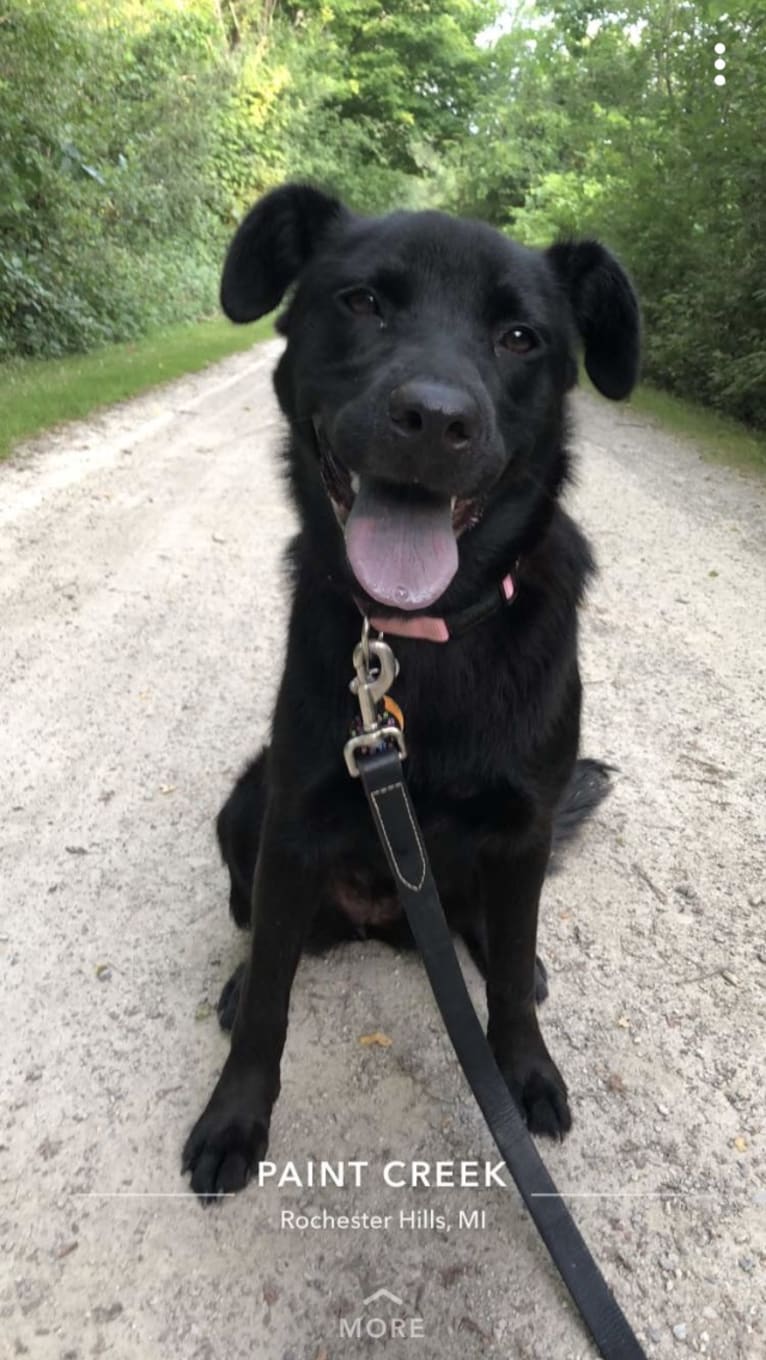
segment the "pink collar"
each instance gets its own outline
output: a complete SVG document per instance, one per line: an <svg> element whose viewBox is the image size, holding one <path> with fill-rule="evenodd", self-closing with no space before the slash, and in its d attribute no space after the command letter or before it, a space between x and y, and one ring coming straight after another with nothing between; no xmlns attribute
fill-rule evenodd
<svg viewBox="0 0 766 1360"><path fill-rule="evenodd" d="M429 615L401 616L370 616L370 625L378 631L392 635L438 643L444 643L463 634L501 607L512 603L516 595L516 583L513 575L509 572L496 587L492 588L473 605L448 619Z"/></svg>

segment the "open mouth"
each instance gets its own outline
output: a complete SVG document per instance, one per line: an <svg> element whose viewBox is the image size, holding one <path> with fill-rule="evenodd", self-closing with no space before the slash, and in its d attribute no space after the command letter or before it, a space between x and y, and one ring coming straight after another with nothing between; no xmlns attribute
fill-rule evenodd
<svg viewBox="0 0 766 1360"><path fill-rule="evenodd" d="M438 496L417 486L403 486L352 473L332 451L322 430L316 429L322 482L345 538L347 557L356 578L371 598L393 609L412 611L428 607L443 594L458 569L457 538L479 523L485 508L485 499Z"/></svg>

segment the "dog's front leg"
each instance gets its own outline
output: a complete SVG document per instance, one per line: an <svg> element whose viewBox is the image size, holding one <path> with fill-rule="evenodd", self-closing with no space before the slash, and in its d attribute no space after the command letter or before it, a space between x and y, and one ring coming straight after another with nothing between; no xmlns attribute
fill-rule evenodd
<svg viewBox="0 0 766 1360"><path fill-rule="evenodd" d="M481 886L486 915L488 942L487 994L488 1008L488 1039L513 1096L522 1111L532 1132L561 1138L571 1126L566 1084L549 1054L539 1028L535 1000L536 939L539 902L550 851L550 839L546 833L533 846L521 853L484 852L480 866Z"/></svg>
<svg viewBox="0 0 766 1360"><path fill-rule="evenodd" d="M266 1152L271 1112L280 1089L280 1062L286 1036L291 985L317 900L317 880L293 848L300 842L294 833L288 839L277 808L268 808L253 889L253 927L250 959L244 978L232 1032L231 1049L212 1096L188 1138L183 1152L183 1169L191 1171L191 1187L203 1197L241 1190Z"/></svg>

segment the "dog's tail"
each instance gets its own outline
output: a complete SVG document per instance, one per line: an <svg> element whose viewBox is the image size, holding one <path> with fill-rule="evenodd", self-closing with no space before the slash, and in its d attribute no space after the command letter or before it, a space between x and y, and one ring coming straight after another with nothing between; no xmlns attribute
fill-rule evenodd
<svg viewBox="0 0 766 1360"><path fill-rule="evenodd" d="M553 829L552 850L549 872L556 872L561 865L562 852L566 846L576 839L584 822L589 819L611 790L611 773L615 768L593 759L585 758L577 761L569 781L560 800L555 816Z"/></svg>

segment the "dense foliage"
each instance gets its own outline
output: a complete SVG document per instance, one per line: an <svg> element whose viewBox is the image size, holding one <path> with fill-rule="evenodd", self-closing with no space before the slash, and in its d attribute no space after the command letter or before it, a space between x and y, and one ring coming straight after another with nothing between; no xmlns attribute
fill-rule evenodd
<svg viewBox="0 0 766 1360"><path fill-rule="evenodd" d="M222 245L244 207L265 188L291 175L308 177L335 188L361 209L434 204L484 217L528 242L544 242L561 233L595 232L617 249L636 277L645 307L648 376L657 383L766 427L766 190L762 141L766 117L766 5L763 0L614 0L613 6L577 0L501 4L499 0L35 0L0 0L0 356L78 351L213 310Z"/></svg>

